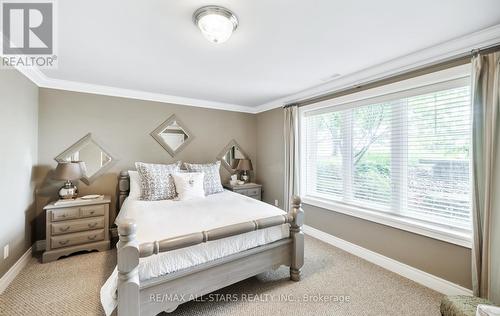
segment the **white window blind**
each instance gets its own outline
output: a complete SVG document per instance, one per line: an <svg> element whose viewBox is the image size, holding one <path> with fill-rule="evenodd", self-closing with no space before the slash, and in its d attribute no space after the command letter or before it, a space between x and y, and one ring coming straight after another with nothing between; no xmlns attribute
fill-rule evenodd
<svg viewBox="0 0 500 316"><path fill-rule="evenodd" d="M466 78L393 94L375 99L303 112L301 119L301 166L302 170L301 189L303 195L366 209L444 226L448 229L470 231L471 222L471 178L470 173L471 123L470 88Z"/></svg>

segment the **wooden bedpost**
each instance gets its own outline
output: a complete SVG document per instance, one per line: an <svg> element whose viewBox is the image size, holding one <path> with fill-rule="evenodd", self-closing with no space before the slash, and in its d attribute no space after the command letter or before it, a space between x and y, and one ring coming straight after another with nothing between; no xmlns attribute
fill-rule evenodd
<svg viewBox="0 0 500 316"><path fill-rule="evenodd" d="M117 212L119 212L123 204L124 200L128 197L130 189L130 179L129 174L127 170L123 171L121 171L118 181L118 203Z"/></svg>
<svg viewBox="0 0 500 316"><path fill-rule="evenodd" d="M118 281L118 286L117 290L118 294L118 316L139 316L140 312L139 279L138 271L139 259L139 245L136 239L136 225L134 221L129 219L127 219L119 223L118 227L119 241L117 244L117 259Z"/></svg>
<svg viewBox="0 0 500 316"><path fill-rule="evenodd" d="M294 196L292 199L292 206L290 211L290 215L294 217L290 227L290 236L293 241L293 245L291 262L290 269L290 279L293 281L299 281L300 279L301 269L304 263L304 235L302 231L302 226L304 222L304 212L301 207L301 200L299 196Z"/></svg>

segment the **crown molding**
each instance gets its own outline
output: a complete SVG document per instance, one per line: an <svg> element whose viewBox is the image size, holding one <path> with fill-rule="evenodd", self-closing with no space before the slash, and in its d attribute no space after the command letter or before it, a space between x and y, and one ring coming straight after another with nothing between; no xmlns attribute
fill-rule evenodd
<svg viewBox="0 0 500 316"><path fill-rule="evenodd" d="M237 105L214 101L199 99L176 96L137 90L131 89L127 89L95 84L50 78L43 73L36 67L26 67L18 66L16 69L40 88L44 88L68 91L118 97L141 100L188 106L212 109L256 114L256 109L252 107Z"/></svg>
<svg viewBox="0 0 500 316"><path fill-rule="evenodd" d="M162 94L137 90L120 88L79 82L64 80L50 78L41 72L38 68L30 67L16 67L16 69L24 75L40 88L45 88L68 91L93 94L133 99L173 104L213 109L256 114L255 108L213 101Z"/></svg>
<svg viewBox="0 0 500 316"><path fill-rule="evenodd" d="M17 66L16 69L35 84L40 88L47 78L38 68L34 67L25 67Z"/></svg>
<svg viewBox="0 0 500 316"><path fill-rule="evenodd" d="M327 83L312 87L294 94L265 103L256 107L256 112L258 113L280 107L299 100L324 94L329 92L341 90L379 79L416 69L462 54L470 52L474 49L490 46L500 43L500 24L483 29L479 31L465 35L443 43L423 49L407 55L393 59L387 62L350 74L340 77Z"/></svg>
<svg viewBox="0 0 500 316"><path fill-rule="evenodd" d="M150 101L189 106L220 110L240 112L255 114L255 108L239 105L231 104L220 102L200 99L169 95L138 90L113 87L80 82L57 79L53 79L41 74L44 78L37 82L31 78L30 79L40 87L61 90L94 94Z"/></svg>
<svg viewBox="0 0 500 316"><path fill-rule="evenodd" d="M455 56L469 52L474 49L492 45L500 43L500 24L494 26L433 46L418 51L354 73L340 77L327 83L303 90L297 93L262 104L255 107L239 105L207 100L163 94L131 89L127 89L95 84L50 78L36 68L17 67L17 69L39 87L46 88L103 95L174 104L255 114L283 106L284 104L338 90L344 89L364 83L422 67Z"/></svg>
<svg viewBox="0 0 500 316"><path fill-rule="evenodd" d="M68 91L93 94L133 99L173 104L212 109L256 114L256 109L251 107L244 106L200 99L191 98L155 93L137 90L120 88L72 81L56 79L50 78L41 72L38 68L16 67L16 69L24 75L40 88L44 88Z"/></svg>

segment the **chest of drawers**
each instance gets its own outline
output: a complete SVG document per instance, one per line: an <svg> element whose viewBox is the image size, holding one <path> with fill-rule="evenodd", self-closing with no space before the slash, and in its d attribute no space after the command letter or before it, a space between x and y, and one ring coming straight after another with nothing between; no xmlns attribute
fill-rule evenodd
<svg viewBox="0 0 500 316"><path fill-rule="evenodd" d="M42 256L43 263L56 260L62 256L65 256L78 251L89 251L96 250L101 251L109 249L110 244L109 237L109 212L110 198L106 196L104 198L96 200L84 200L68 204L64 203L60 205L53 203L48 204L44 209L46 212L46 249Z"/></svg>
<svg viewBox="0 0 500 316"><path fill-rule="evenodd" d="M247 184L233 186L229 184L224 184L224 188L225 188L236 193L238 193L259 200L263 199L262 198L262 185L254 183L245 183Z"/></svg>

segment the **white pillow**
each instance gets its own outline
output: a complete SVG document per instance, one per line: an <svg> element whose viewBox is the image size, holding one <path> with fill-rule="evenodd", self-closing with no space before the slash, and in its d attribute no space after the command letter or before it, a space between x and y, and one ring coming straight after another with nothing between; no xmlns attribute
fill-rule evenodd
<svg viewBox="0 0 500 316"><path fill-rule="evenodd" d="M132 199L133 200L139 200L141 196L141 180L138 171L134 171L130 170L128 172L130 181L129 182L129 194L128 198Z"/></svg>
<svg viewBox="0 0 500 316"><path fill-rule="evenodd" d="M189 200L197 198L201 198L205 197L204 184L204 173L194 173L176 173L172 174L174 181L177 193L177 199L181 201L185 200Z"/></svg>

